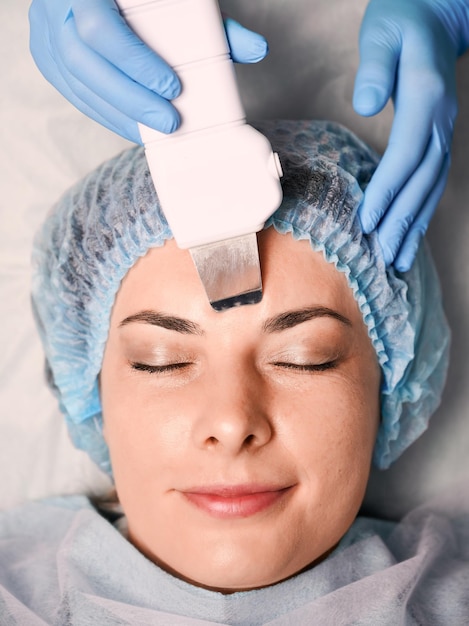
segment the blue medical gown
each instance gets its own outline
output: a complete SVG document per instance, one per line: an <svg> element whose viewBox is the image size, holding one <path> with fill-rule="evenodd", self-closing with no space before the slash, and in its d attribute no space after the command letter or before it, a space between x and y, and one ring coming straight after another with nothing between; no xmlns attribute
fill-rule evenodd
<svg viewBox="0 0 469 626"><path fill-rule="evenodd" d="M437 624L457 626L469 623L469 496L466 490L414 510L399 523L379 521L359 516L334 553L314 568L268 588L226 595L195 587L166 573L139 553L111 523L97 512L86 497L72 496L29 503L0 515L0 625L37 626L47 624L82 626L152 625L183 626L217 624L244 625L356 625Z"/></svg>

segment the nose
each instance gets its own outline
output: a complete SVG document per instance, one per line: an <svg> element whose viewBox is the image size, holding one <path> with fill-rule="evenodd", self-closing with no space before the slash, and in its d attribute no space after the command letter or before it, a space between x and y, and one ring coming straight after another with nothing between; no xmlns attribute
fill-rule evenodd
<svg viewBox="0 0 469 626"><path fill-rule="evenodd" d="M255 451L267 444L271 440L273 433L273 427L269 417L267 393L257 375L251 375L246 371L242 372L237 376L234 371L224 373L218 372L207 384L204 395L204 399L195 423L193 433L197 447L205 449L215 449L234 455L246 450Z"/></svg>

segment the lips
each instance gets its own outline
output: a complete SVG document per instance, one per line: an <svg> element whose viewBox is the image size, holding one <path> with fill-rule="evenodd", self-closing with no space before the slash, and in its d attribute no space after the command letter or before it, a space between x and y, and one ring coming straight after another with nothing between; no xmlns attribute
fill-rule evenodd
<svg viewBox="0 0 469 626"><path fill-rule="evenodd" d="M282 487L249 484L232 486L226 485L194 488L182 492L185 498L192 504L213 517L227 519L249 517L280 503L288 494L292 490L292 486Z"/></svg>

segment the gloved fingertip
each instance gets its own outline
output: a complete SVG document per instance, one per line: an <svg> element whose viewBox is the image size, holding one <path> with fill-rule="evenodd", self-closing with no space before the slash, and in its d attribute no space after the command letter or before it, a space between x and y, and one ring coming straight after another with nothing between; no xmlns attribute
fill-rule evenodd
<svg viewBox="0 0 469 626"><path fill-rule="evenodd" d="M261 36L255 33L248 31L250 36L243 38L242 47L238 45L232 45L231 50L231 56L233 61L239 63L256 63L264 59L269 50L267 41Z"/></svg>
<svg viewBox="0 0 469 626"><path fill-rule="evenodd" d="M364 86L360 86L355 89L353 96L353 106L355 111L362 116L371 116L376 114L383 108L386 103L386 95L384 91L375 86L369 85Z"/></svg>
<svg viewBox="0 0 469 626"><path fill-rule="evenodd" d="M407 259L407 258L399 261L394 264L395 268L398 272L403 273L409 271L412 265L414 259Z"/></svg>
<svg viewBox="0 0 469 626"><path fill-rule="evenodd" d="M224 21L227 37L229 42L232 60L239 63L255 63L261 61L268 54L269 50L268 44L265 38L260 34L254 31L249 30L239 23L231 18L226 18Z"/></svg>
<svg viewBox="0 0 469 626"><path fill-rule="evenodd" d="M249 54L249 62L256 63L264 59L267 55L269 51L268 43L262 36L258 35L252 42L250 47Z"/></svg>
<svg viewBox="0 0 469 626"><path fill-rule="evenodd" d="M166 120L161 125L161 132L162 132L166 134L170 134L174 132L178 129L180 125L180 121L179 118L174 118Z"/></svg>
<svg viewBox="0 0 469 626"><path fill-rule="evenodd" d="M396 256L396 252L393 248L393 243L386 240L383 240L382 236L378 233L378 239L381 249L384 262L387 268L391 266L395 260Z"/></svg>
<svg viewBox="0 0 469 626"><path fill-rule="evenodd" d="M146 126L165 134L170 134L178 129L180 125L180 118L178 112L172 106L170 110L148 112L143 115L140 121Z"/></svg>
<svg viewBox="0 0 469 626"><path fill-rule="evenodd" d="M170 100L177 98L181 92L181 84L178 78L175 74L169 74L165 77L164 81L160 81L159 86L155 90L158 94L167 99Z"/></svg>
<svg viewBox="0 0 469 626"><path fill-rule="evenodd" d="M361 226L363 233L367 235L371 233L374 229L376 225L367 212L363 202L359 205L358 212L358 216Z"/></svg>
<svg viewBox="0 0 469 626"><path fill-rule="evenodd" d="M362 229L362 231L365 235L369 235L373 230L374 229L374 225L365 218L363 218L359 217Z"/></svg>
<svg viewBox="0 0 469 626"><path fill-rule="evenodd" d="M415 229L413 232L409 233L395 261L394 266L396 270L402 273L409 271L411 268L417 255L420 244L423 237L423 233Z"/></svg>

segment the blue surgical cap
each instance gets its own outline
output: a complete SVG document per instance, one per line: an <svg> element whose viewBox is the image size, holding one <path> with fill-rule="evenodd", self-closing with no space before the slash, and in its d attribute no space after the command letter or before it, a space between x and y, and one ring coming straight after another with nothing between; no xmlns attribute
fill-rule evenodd
<svg viewBox="0 0 469 626"><path fill-rule="evenodd" d="M381 421L374 452L374 464L385 469L424 431L441 397L448 365L449 331L443 311L438 278L427 246L423 242L411 271L403 274L385 266L376 233L363 235L357 215L357 208L378 161L377 155L346 128L334 123L313 121L268 121L255 124L270 140L282 163L284 200L281 206L266 223L281 233L291 233L295 239L306 239L345 275L360 309L381 368ZM112 474L108 449L103 437L103 425L98 380L109 329L111 310L121 282L127 272L150 248L162 246L172 235L158 201L142 148L134 147L104 163L66 193L53 209L36 237L33 252L33 307L44 346L48 379L57 396L74 444L85 451L105 472Z"/></svg>

